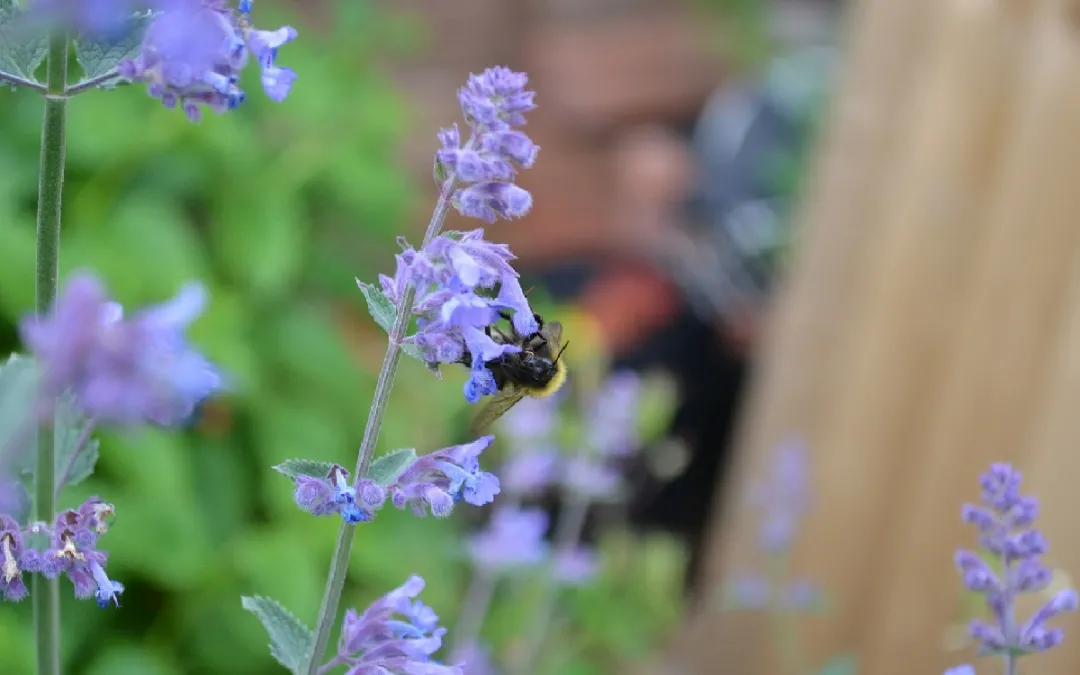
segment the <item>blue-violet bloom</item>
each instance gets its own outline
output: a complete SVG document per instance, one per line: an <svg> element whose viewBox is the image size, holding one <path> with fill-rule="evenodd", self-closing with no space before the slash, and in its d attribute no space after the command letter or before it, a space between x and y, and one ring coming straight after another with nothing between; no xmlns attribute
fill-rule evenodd
<svg viewBox="0 0 1080 675"><path fill-rule="evenodd" d="M150 422L163 426L175 426L189 419L198 404L222 388L222 376L183 336L188 326L201 312L206 301L206 291L198 284L185 285L173 299L125 319L120 305L109 300L100 281L90 274L77 274L71 279L51 311L46 317L29 316L19 325L22 338L44 369L45 392L50 398L71 390L83 411L98 422L131 425Z"/></svg>
<svg viewBox="0 0 1080 675"><path fill-rule="evenodd" d="M543 510L531 508L504 507L496 510L486 528L472 536L468 544L470 556L477 567L491 573L504 574L543 563L548 551L544 536L548 527L548 516Z"/></svg>
<svg viewBox="0 0 1080 675"><path fill-rule="evenodd" d="M173 108L179 104L187 117L195 123L201 118L201 105L219 113L234 109L244 101L245 93L239 87L240 74L251 58L260 66L263 89L270 99L280 103L286 98L296 78L295 71L275 65L278 48L296 38L297 31L288 25L271 31L255 29L251 20L252 0L241 0L238 10L231 9L226 0L157 0L162 10L153 20L146 31L139 53L133 58L122 61L118 67L119 74L130 80L147 84L150 95L161 100L166 107Z"/></svg>
<svg viewBox="0 0 1080 675"><path fill-rule="evenodd" d="M97 539L108 530L107 520L114 512L113 506L105 503L97 497L92 497L77 509L65 511L58 515L52 527L49 548L33 556L34 560L27 565L28 570L40 573L51 579L63 574L72 581L76 598L82 599L93 597L101 607L119 603L117 596L124 591L123 585L110 579L105 572L107 553L96 549Z"/></svg>

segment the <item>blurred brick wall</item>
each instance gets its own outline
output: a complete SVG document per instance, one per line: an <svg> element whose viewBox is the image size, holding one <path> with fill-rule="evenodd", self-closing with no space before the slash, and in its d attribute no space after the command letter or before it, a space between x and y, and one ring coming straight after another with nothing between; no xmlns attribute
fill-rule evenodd
<svg viewBox="0 0 1080 675"><path fill-rule="evenodd" d="M491 237L510 243L524 264L543 262L552 258L602 254L609 239L619 233L612 206L617 196L611 170L615 149L624 135L646 124L677 125L690 123L720 79L720 65L713 49L718 33L690 4L675 0L455 0L449 3L426 0L395 0L383 9L421 21L430 39L426 52L391 63L392 75L413 106L415 128L403 150L419 184L429 186L435 129L461 117L454 94L469 72L477 72L493 64L528 72L541 108L530 116L528 132L542 148L537 166L521 175L521 184L534 192L534 211L523 221L490 226ZM476 224L450 222L449 227L470 227ZM430 200L423 200L421 208L430 208Z"/></svg>

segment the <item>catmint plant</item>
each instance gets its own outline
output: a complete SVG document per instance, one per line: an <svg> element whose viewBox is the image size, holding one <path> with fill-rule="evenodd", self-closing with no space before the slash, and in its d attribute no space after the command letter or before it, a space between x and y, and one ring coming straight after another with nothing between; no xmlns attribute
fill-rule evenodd
<svg viewBox="0 0 1080 675"><path fill-rule="evenodd" d="M1077 591L1071 588L1060 590L1047 600L1044 605L1025 621L1021 622L1016 616L1015 602L1018 595L1042 592L1050 585L1052 573L1040 560L1047 550L1047 542L1034 525L1039 512L1036 498L1019 494L1022 474L1008 463L993 464L980 480L981 505L965 504L962 510L962 520L977 527L982 554L964 548L957 551L955 561L966 589L983 595L994 622L975 619L969 625L970 634L978 644L980 655L1001 657L1006 675L1016 675L1020 657L1049 650L1060 644L1065 636L1061 628L1047 628L1047 621L1062 613L1076 611L1078 606ZM946 675L974 675L975 671L969 664L946 670Z"/></svg>
<svg viewBox="0 0 1080 675"><path fill-rule="evenodd" d="M729 611L765 611L770 621L772 636L785 674L796 675L807 672L798 638L795 620L799 613L818 611L823 607L824 598L819 588L810 580L794 577L791 571L790 553L801 524L811 505L808 450L802 440L793 436L784 440L775 448L763 477L751 487L748 504L758 517L757 539L758 549L763 556L762 570L740 574L722 589L721 607ZM829 672L827 664L820 672Z"/></svg>
<svg viewBox="0 0 1080 675"><path fill-rule="evenodd" d="M523 216L531 205L531 196L513 182L517 169L533 165L539 148L518 128L535 105L525 75L498 67L470 77L458 96L470 136L463 142L457 125L439 132L441 147L435 154L435 181L441 192L419 250L402 241L393 276L381 275L377 285L357 280L372 315L390 336L354 469L312 460L292 460L275 468L293 480L295 501L300 508L316 516L338 515L342 521L316 626L310 630L273 600L260 597L244 599L245 606L258 615L270 633L275 657L296 674L317 675L344 665L349 675L396 673L462 673L461 665L444 665L433 660L445 632L433 611L421 605L409 605L404 598L414 597L424 583L417 577L361 614L347 613L337 656L325 663L323 657L337 613L356 526L371 521L388 500L396 509L410 508L417 516L447 517L460 501L479 506L492 502L501 489L497 477L480 469L479 455L492 441L491 435L419 456L410 448L373 456L402 352L419 360L437 375L441 364L470 363L470 375L462 393L469 404L496 392L494 377L485 363L521 348L497 343L489 336L490 327L507 316L520 332L535 332L537 324L510 262L514 257L506 246L485 241L483 230L440 233L449 208L489 222ZM395 612L408 620L389 618Z"/></svg>
<svg viewBox="0 0 1080 675"><path fill-rule="evenodd" d="M540 578L545 588L525 635L525 643L510 669L515 672L535 672L563 588L588 584L598 572L597 554L582 542L586 517L593 503L618 499L623 489L618 463L638 448L637 422L643 384L636 373L620 371L610 375L577 409L583 423L580 442L569 451L556 444L556 433L561 425L560 406L567 396L523 400L502 417L500 428L513 449L499 471L505 498L493 512L486 526L468 540L467 550L474 572L455 628L453 656L465 665L467 674L493 672L495 666L479 641L479 633L499 581L525 577ZM550 532L547 512L524 504L553 488L560 490L562 502L557 526Z"/></svg>

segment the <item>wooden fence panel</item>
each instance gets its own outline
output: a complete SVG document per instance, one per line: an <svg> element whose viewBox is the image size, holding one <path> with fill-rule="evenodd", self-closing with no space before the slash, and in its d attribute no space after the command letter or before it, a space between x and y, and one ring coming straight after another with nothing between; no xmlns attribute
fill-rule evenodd
<svg viewBox="0 0 1080 675"><path fill-rule="evenodd" d="M846 77L823 145L816 187L806 203L802 247L780 300L741 437L741 458L722 506L712 570L717 584L753 561L754 522L742 503L746 483L767 463L771 446L793 431L811 443L816 503L794 555L795 569L827 586L838 607L830 617L799 620L813 663L843 650L859 653L861 674L930 672L973 655L943 650L945 628L955 622L960 585L950 560L957 545L973 545L975 536L959 520L960 503L977 497L977 476L992 460L1011 460L1029 473L1026 485L1045 501L1045 528L1055 546L1051 564L1080 571L1080 538L1068 539L1068 516L1080 505L1074 496L1080 401L1080 81L1080 39L1063 0L1008 2L1003 0L865 1L856 7ZM704 609L675 644L668 673L780 673L761 623ZM1039 658L1041 672L1064 672L1065 663L1080 667L1080 647ZM1073 621L1074 644L1080 644L1080 621Z"/></svg>

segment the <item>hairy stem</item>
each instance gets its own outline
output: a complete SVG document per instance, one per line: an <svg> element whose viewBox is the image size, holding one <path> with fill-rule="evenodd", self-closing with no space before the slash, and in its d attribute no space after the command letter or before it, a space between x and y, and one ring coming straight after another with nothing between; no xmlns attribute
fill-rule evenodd
<svg viewBox="0 0 1080 675"><path fill-rule="evenodd" d="M559 591L553 567L546 580L546 587L542 595L540 606L534 616L534 623L530 631L528 640L514 671L520 675L528 675L536 671L536 664L545 641L556 610ZM554 564L560 557L573 551L579 545L591 501L588 496L577 493L569 493L560 511L559 520L554 537Z"/></svg>
<svg viewBox="0 0 1080 675"><path fill-rule="evenodd" d="M95 77L83 80L75 84L68 88L67 92L70 97L116 79L120 77L118 69L114 69Z"/></svg>
<svg viewBox="0 0 1080 675"><path fill-rule="evenodd" d="M40 314L47 312L55 300L57 293L62 191L64 179L67 93L66 84L70 38L62 32L55 32L49 37L45 106L42 133L36 237L36 274L35 309ZM60 675L60 623L59 580L45 580L41 575L33 575L32 590L38 671L38 675ZM55 511L55 432L53 424L45 424L38 431L34 509L36 520L51 522Z"/></svg>
<svg viewBox="0 0 1080 675"><path fill-rule="evenodd" d="M29 88L44 93L47 91L47 87L37 82L9 73L0 70L0 82L8 82L14 85Z"/></svg>
<svg viewBox="0 0 1080 675"><path fill-rule="evenodd" d="M372 459L400 360L402 341L406 336L416 291L415 284L411 281L405 286L394 323L389 333L388 347L382 364L353 475L355 479L366 475ZM318 675L322 657L326 649L335 620L344 584L356 526L344 521L339 531L319 613L312 652L304 672L308 675ZM424 235L423 245L427 244L439 234L450 206L450 199L456 183L456 174L452 174L443 184L440 196Z"/></svg>

